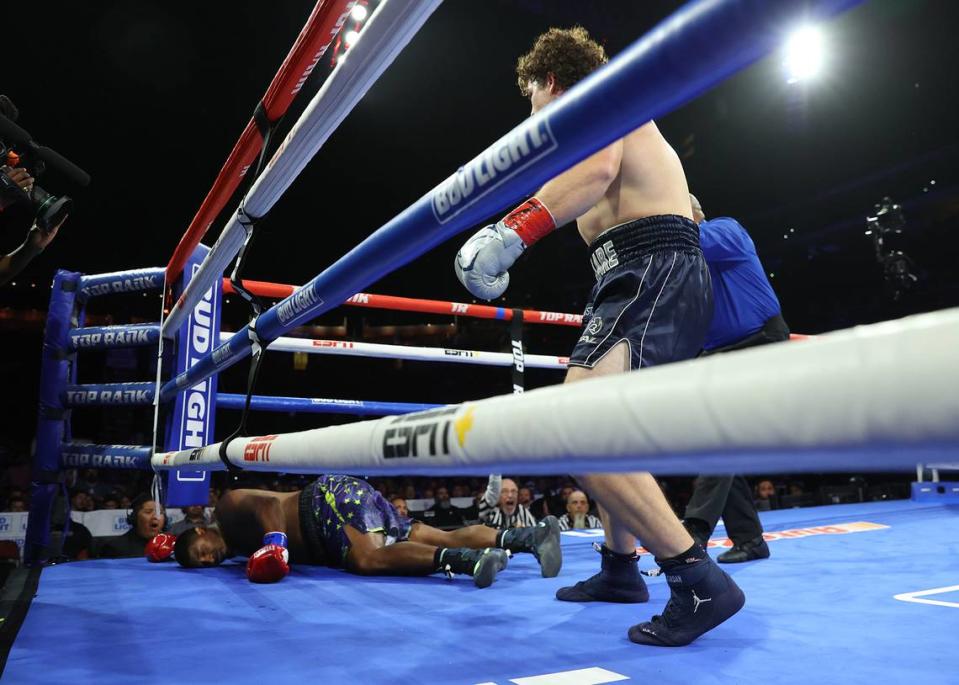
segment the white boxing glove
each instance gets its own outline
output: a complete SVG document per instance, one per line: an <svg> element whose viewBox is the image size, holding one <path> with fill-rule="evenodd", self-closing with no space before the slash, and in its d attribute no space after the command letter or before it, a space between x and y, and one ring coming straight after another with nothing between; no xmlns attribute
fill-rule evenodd
<svg viewBox="0 0 959 685"><path fill-rule="evenodd" d="M459 281L476 297L489 301L503 294L509 283L508 270L528 246L533 244L556 228L556 224L551 213L538 198L534 197L521 204L496 224L484 227L467 241L457 254L454 266Z"/></svg>
<svg viewBox="0 0 959 685"><path fill-rule="evenodd" d="M504 293L509 283L509 269L527 247L515 230L506 227L503 222L485 227L472 236L457 253L454 264L454 269L459 280L470 293L476 297L487 301L495 299Z"/></svg>

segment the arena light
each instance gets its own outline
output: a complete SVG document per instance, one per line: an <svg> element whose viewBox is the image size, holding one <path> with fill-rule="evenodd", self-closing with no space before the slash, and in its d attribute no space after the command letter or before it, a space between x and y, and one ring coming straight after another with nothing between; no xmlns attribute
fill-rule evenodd
<svg viewBox="0 0 959 685"><path fill-rule="evenodd" d="M824 61L824 40L821 30L817 27L810 25L805 25L795 30L787 39L783 63L788 83L792 84L813 79L821 72Z"/></svg>
<svg viewBox="0 0 959 685"><path fill-rule="evenodd" d="M358 32L354 30L351 30L346 33L344 37L344 41L347 47L351 46L355 43L359 36Z"/></svg>
<svg viewBox="0 0 959 685"><path fill-rule="evenodd" d="M365 5L356 4L352 9L351 16L354 21L361 22L365 20L368 15L368 11Z"/></svg>

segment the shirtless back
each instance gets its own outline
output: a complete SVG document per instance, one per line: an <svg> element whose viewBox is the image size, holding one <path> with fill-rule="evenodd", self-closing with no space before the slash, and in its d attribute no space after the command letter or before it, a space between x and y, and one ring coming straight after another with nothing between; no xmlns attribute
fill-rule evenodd
<svg viewBox="0 0 959 685"><path fill-rule="evenodd" d="M654 122L649 122L613 145L621 147L620 161L616 174L600 200L577 219L577 226L580 234L588 245L594 242L599 235L608 229L635 219L659 215L677 215L692 219L686 179L682 166L677 154L664 138Z"/></svg>

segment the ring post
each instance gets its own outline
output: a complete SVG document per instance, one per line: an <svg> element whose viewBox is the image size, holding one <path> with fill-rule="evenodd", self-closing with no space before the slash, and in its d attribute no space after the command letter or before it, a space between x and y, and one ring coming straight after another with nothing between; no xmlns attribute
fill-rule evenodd
<svg viewBox="0 0 959 685"><path fill-rule="evenodd" d="M62 396L71 374L71 361L69 332L75 324L75 308L81 275L59 269L54 278L42 350L35 460L31 481L30 509L24 547L24 560L27 565L42 563L49 543L52 506L59 487L61 445L64 435L64 423L68 412L63 405Z"/></svg>
<svg viewBox="0 0 959 685"><path fill-rule="evenodd" d="M199 448L213 441L217 388L217 377L213 376L198 383L178 394L167 420L164 444L165 450L170 451ZM219 339L222 297L221 281L217 279L193 308L177 332L177 345L173 375L185 372L198 360L213 349ZM168 479L165 506L187 506L207 503L209 494L209 473L202 471L181 470ZM201 244L194 250L175 287L174 296L178 298L199 268L210 248Z"/></svg>

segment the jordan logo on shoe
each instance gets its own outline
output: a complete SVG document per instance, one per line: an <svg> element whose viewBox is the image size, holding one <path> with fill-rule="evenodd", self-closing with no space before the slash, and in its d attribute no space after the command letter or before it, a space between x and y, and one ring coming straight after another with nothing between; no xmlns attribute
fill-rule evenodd
<svg viewBox="0 0 959 685"><path fill-rule="evenodd" d="M693 612L695 614L701 604L712 601L712 598L700 599L696 594L693 589L692 594L694 603L694 607Z"/></svg>

